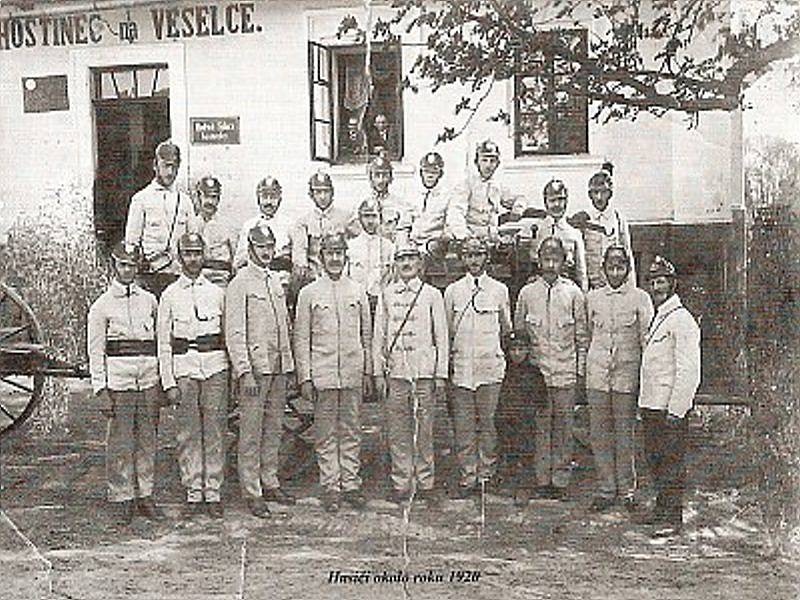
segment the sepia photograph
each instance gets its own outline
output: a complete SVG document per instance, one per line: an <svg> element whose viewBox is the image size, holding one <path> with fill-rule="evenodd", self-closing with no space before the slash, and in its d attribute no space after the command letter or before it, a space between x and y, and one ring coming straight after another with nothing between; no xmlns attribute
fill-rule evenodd
<svg viewBox="0 0 800 600"><path fill-rule="evenodd" d="M11 600L512 599L537 600L797 600L800 590L800 3L791 0L0 0L0 598Z"/></svg>

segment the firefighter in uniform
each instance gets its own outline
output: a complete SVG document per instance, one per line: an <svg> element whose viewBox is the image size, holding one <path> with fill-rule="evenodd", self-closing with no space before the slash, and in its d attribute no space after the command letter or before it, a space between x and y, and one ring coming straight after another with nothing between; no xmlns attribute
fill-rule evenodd
<svg viewBox="0 0 800 600"><path fill-rule="evenodd" d="M132 247L129 251L121 242L112 251L114 278L109 287L91 306L88 317L88 353L92 387L108 420L106 443L108 498L115 506L119 523L125 525L130 522L135 511L152 520L163 520L163 514L155 505L152 499L156 448L156 422L160 394L155 342L157 302L156 297L134 283L138 261L138 252Z"/></svg>
<svg viewBox="0 0 800 600"><path fill-rule="evenodd" d="M284 288L269 268L275 249L275 240L269 227L253 227L248 233L250 256L247 265L240 269L226 290L225 330L227 347L234 379L238 382L240 418L238 448L238 466L240 485L249 510L255 516L268 517L270 513L265 500L289 505L294 504L294 498L280 487L278 476L278 453L280 444L288 378L295 371L289 331L289 321Z"/></svg>
<svg viewBox="0 0 800 600"><path fill-rule="evenodd" d="M494 177L500 164L500 152L498 147L492 140L485 140L476 147L474 162L477 170L468 174L467 178L450 192L446 210L445 229L447 235L458 240L473 236L486 237L493 240L497 237L498 220L501 213L509 211L514 207L516 199L512 194L498 183Z"/></svg>
<svg viewBox="0 0 800 600"><path fill-rule="evenodd" d="M362 232L349 242L347 272L349 277L364 288L367 294L373 315L379 294L391 277L392 263L395 247L394 243L380 232L380 209L376 201L369 199L362 202L358 209L359 219Z"/></svg>
<svg viewBox="0 0 800 600"><path fill-rule="evenodd" d="M361 493L360 460L360 408L362 397L371 393L372 380L371 345L371 317L365 290L343 273L347 257L347 243L343 233L326 234L321 240L321 257L324 274L301 290L298 297L294 335L298 377L303 397L314 403L316 446L324 508L329 512L337 512L342 500L355 508L362 508L366 503Z"/></svg>
<svg viewBox="0 0 800 600"><path fill-rule="evenodd" d="M324 234L345 231L349 222L350 212L333 205L334 190L330 174L320 171L311 176L309 180L309 195L314 204L314 208L300 217L295 226L292 236L292 262L295 275L298 281L305 282L322 274L319 252L319 243Z"/></svg>
<svg viewBox="0 0 800 600"><path fill-rule="evenodd" d="M279 211L282 201L282 188L278 180L271 176L267 176L259 182L256 189L256 198L260 214L245 221L239 233L237 246L234 258L234 269L237 270L247 263L249 256L248 233L254 227L269 227L274 235L276 242L275 252L276 258L285 263L291 263L291 233L293 228L292 221ZM288 275L282 273L281 280L284 285L288 283Z"/></svg>
<svg viewBox="0 0 800 600"><path fill-rule="evenodd" d="M460 495L465 498L476 492L478 482L492 480L497 460L497 438L494 419L506 366L501 340L512 332L510 301L508 287L486 274L488 249L484 238L468 238L462 245L460 251L467 273L445 289L444 300L450 336L452 407L456 446L460 470Z"/></svg>
<svg viewBox="0 0 800 600"><path fill-rule="evenodd" d="M596 472L597 488L591 509L597 511L606 510L618 499L629 509L634 509L634 433L638 380L642 343L653 314L652 302L645 291L625 284L629 277L630 259L626 249L621 246L609 246L604 257L604 278L608 284L587 294L587 316L590 340L587 358L586 392L590 411L590 432Z"/></svg>
<svg viewBox="0 0 800 600"><path fill-rule="evenodd" d="M223 515L220 491L223 483L224 467L223 431L225 426L228 391L228 362L223 334L224 291L202 275L205 244L199 234L191 233L181 237L177 246L183 271L180 277L163 292L158 309L158 352L162 385L170 403L178 407L178 448L181 479L187 493L186 515L190 517L201 513L205 500L209 516L220 519Z"/></svg>
<svg viewBox="0 0 800 600"><path fill-rule="evenodd" d="M218 209L221 197L221 185L218 179L212 176L205 176L197 183L198 209L198 222L195 228L206 243L206 250L204 263L203 274L208 280L222 287L226 287L231 278L234 252L237 246L236 232L219 219Z"/></svg>
<svg viewBox="0 0 800 600"><path fill-rule="evenodd" d="M561 180L553 179L546 184L543 191L545 209L548 214L538 226L533 248L537 250L545 238L556 237L561 241L566 254L564 264L565 274L577 284L584 292L588 291L588 284L584 243L582 233L566 221L565 217L568 198L568 191L565 185Z"/></svg>
<svg viewBox="0 0 800 600"><path fill-rule="evenodd" d="M653 532L654 536L671 536L682 532L683 498L685 489L686 469L684 461L687 432L686 416L693 406L694 397L700 382L700 330L691 313L685 308L676 292L676 274L674 266L664 258L657 256L649 269L650 289L656 311L646 335L642 356L640 376L639 406L643 423L645 450L651 475L657 495L654 511L646 521L660 527Z"/></svg>
<svg viewBox="0 0 800 600"><path fill-rule="evenodd" d="M436 152L430 152L421 157L419 173L422 186L421 199L418 207L419 215L412 226L411 239L422 248L427 250L428 242L439 240L444 236L445 222L448 198L440 184L444 173L444 162L440 154Z"/></svg>
<svg viewBox="0 0 800 600"><path fill-rule="evenodd" d="M434 506L438 501L438 495L434 488L434 463L433 430L435 407L435 394L444 394L448 369L448 333L443 299L439 290L421 281L419 274L421 267L421 256L418 248L411 241L397 247L395 257L398 279L386 287L378 300L374 325L373 346L374 370L379 397L384 399L388 440L391 462L392 502L405 503L417 489L421 497Z"/></svg>
<svg viewBox="0 0 800 600"><path fill-rule="evenodd" d="M166 141L159 144L155 150L154 167L155 177L148 185L132 197L127 217L124 240L126 245L139 248L143 256L143 280L148 289L158 297L169 284L176 280L181 271L177 258L177 240L190 230L193 218L193 208L190 196L177 189L176 180L181 161L180 150L175 144Z"/></svg>
<svg viewBox="0 0 800 600"><path fill-rule="evenodd" d="M562 241L555 237L544 238L538 249L538 258L542 275L523 287L518 296L514 319L515 329L526 329L531 343L530 356L542 373L547 387L547 396L536 412L536 464L537 496L563 499L570 477L572 456L573 414L577 395L585 380L586 353L588 345L588 336L584 295L575 283L561 275L566 254Z"/></svg>

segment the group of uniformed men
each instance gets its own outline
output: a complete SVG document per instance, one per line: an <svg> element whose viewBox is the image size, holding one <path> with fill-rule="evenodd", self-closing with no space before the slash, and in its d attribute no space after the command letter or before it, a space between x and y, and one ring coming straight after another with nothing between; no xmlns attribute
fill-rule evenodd
<svg viewBox="0 0 800 600"><path fill-rule="evenodd" d="M531 495L563 499L571 468L572 416L577 396L587 390L598 485L592 510L605 510L618 500L633 507L633 435L638 395L658 498L653 521L680 528L684 420L699 382L699 331L676 294L675 268L660 256L649 269L652 298L635 286L628 224L610 204L612 181L610 170L601 170L588 182L594 213L582 217L594 226L577 229L566 221L567 188L555 179L544 188L545 215L538 215L532 253L540 272L521 289L513 316L507 286L487 274L489 246L502 234L504 222L524 221L528 206L494 180L501 153L493 142L485 141L476 148L474 172L448 193L439 188L445 164L433 151L420 161L423 195L417 204L391 193L392 165L383 155L368 164L371 193L352 214L333 205L332 178L321 171L309 179L313 209L292 223L280 210L282 188L273 176L261 180L256 189L259 214L245 222L237 238L216 216L222 188L214 176L200 179L194 197L175 189L181 150L167 141L156 148L154 180L132 198L124 242L113 249L114 281L90 309L88 345L93 386L108 417L108 493L126 523L138 512L151 520L164 518L152 499L158 411L163 404L177 407L179 464L188 513L221 518L225 428L230 384L235 389L240 415L237 470L248 509L259 518L270 515L267 500L291 505L295 499L280 487L276 472L286 391L294 377L303 397L313 402L316 445L324 509L335 513L343 502L363 508L359 462L361 401L374 393L383 401L394 502L405 502L415 495L435 506L441 498L435 480L433 431L437 403L449 385L448 403L460 473L459 497L469 497L497 475L498 451L495 418L499 402L536 408L516 426L530 429L535 442L532 474L516 477L515 502L524 506ZM455 241L467 273L442 292L422 280L424 255L442 241ZM508 361L528 368L524 381L544 378L539 397L500 398ZM299 289L293 318L287 305L287 289Z"/></svg>

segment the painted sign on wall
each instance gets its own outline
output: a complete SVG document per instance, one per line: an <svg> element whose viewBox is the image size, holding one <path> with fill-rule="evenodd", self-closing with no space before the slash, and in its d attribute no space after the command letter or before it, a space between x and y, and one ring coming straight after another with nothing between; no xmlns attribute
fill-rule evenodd
<svg viewBox="0 0 800 600"><path fill-rule="evenodd" d="M195 117L190 119L191 140L192 144L218 144L223 145L236 144L240 144L240 121L239 117Z"/></svg>

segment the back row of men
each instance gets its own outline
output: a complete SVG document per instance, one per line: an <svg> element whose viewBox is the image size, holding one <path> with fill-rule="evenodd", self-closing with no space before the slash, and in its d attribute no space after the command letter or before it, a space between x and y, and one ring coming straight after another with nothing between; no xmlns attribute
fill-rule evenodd
<svg viewBox="0 0 800 600"><path fill-rule="evenodd" d="M327 173L317 172L309 179L309 193L314 206L293 221L282 208L282 187L275 177L264 177L256 187L258 214L246 220L237 236L217 216L222 193L220 181L211 175L200 179L194 195L180 193L175 183L180 163L180 149L167 141L156 148L154 181L132 197L125 232L125 244L140 248L144 261L147 286L157 295L178 276L177 241L182 234L192 231L202 234L207 246L205 275L214 282L224 286L235 271L247 262L247 232L254 226L269 226L276 238L276 253L280 267L291 271L297 289L320 274L319 243L323 234L344 230L350 239L348 275L366 287L374 299L390 263L395 241L410 239L426 250L445 240L463 240L473 235L495 241L505 221L530 221L523 218L532 212L536 215L534 249L549 235L561 239L567 253L566 270L584 291L602 286L605 282L602 266L603 253L612 244L622 245L632 257L628 224L618 211L608 206L613 190L610 164L590 178L588 192L594 208L592 214L580 213L570 220L581 228L575 229L566 219L568 192L562 181L553 179L544 188L544 210L529 208L522 195L513 193L495 180L500 161L499 148L489 139L476 146L473 168L463 181L447 192L441 187L445 164L438 152L427 153L420 162L421 191L418 198L399 197L391 189L393 174L391 162L380 154L368 166L371 193L352 211L335 206L333 181Z"/></svg>
<svg viewBox="0 0 800 600"><path fill-rule="evenodd" d="M415 494L435 505L439 501L434 481L433 429L436 399L450 383L450 406L460 473L459 496L473 496L481 482L492 481L498 462L494 419L507 366L506 353L526 372L515 378L524 383L541 376L545 390L535 399L523 388L518 395L519 415L535 406L532 417L516 423L536 440L534 461L520 456L517 497L525 505L531 488L544 497L562 497L569 480L572 432L571 417L577 394L588 388L598 477L596 509L604 509L617 499L628 503L633 491L633 427L636 399L645 416L645 427L659 496L655 520L680 528L684 428L682 424L699 382L699 330L676 294L675 268L661 257L651 266L651 288L658 312L645 292L629 284L630 254L622 245L610 245L601 261L608 284L586 294L562 274L568 252L558 236L545 236L536 253L541 275L521 289L512 321L508 287L487 275L488 250L485 236L468 236L459 248L467 273L442 292L421 281L422 253L412 239L399 242L393 251L394 277L379 288L373 318L367 289L347 276L348 242L344 233L325 233L319 243L320 276L300 290L292 327L281 280L272 269L278 241L269 224L254 223L243 238L248 260L224 290L203 275L208 247L199 233L183 233L176 244L181 273L159 299L135 285L137 251L120 245L114 250L115 282L91 307L89 318L89 352L93 386L109 414L109 497L128 519L136 508L150 518L162 518L152 500L155 423L160 388L179 414L179 462L189 515L207 510L212 517L222 517L223 435L230 369L240 405L239 480L249 509L255 516L268 516L267 501L294 502L277 480L277 453L287 386L293 373L304 397L314 403L316 446L325 509L335 513L343 500L357 508L364 505L359 471L360 401L375 388L385 407L385 428L391 459L392 500L403 503Z"/></svg>

